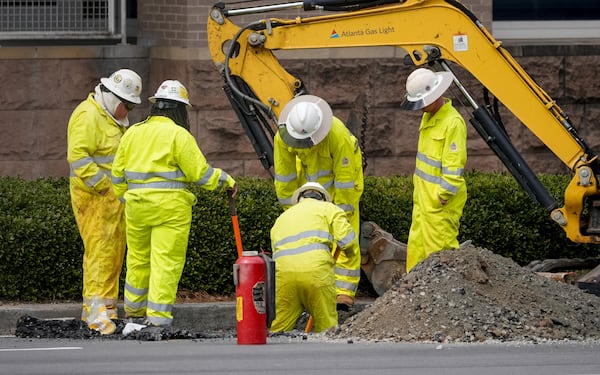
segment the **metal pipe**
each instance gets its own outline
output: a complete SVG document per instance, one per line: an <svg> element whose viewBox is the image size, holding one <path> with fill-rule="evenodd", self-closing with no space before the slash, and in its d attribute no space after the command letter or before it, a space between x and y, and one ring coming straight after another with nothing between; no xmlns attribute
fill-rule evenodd
<svg viewBox="0 0 600 375"><path fill-rule="evenodd" d="M120 9L121 33L121 44L127 44L126 20L127 16L126 11L126 0L121 0L120 3Z"/></svg>
<svg viewBox="0 0 600 375"><path fill-rule="evenodd" d="M236 9L228 10L224 10L223 12L225 16L231 16L248 14L268 12L280 10L293 9L300 9L304 7L304 2L292 2L294 3L279 4L269 5L256 7Z"/></svg>

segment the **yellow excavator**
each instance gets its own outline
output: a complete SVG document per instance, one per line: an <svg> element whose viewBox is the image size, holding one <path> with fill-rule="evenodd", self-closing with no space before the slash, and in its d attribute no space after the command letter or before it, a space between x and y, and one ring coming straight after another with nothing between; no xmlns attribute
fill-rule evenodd
<svg viewBox="0 0 600 375"><path fill-rule="evenodd" d="M600 168L598 157L582 139L566 114L557 104L524 70L469 10L457 0L307 0L298 2L232 9L221 3L215 4L209 12L207 31L209 47L213 61L225 80L225 91L264 168L270 173L273 163L273 138L277 130L279 113L291 98L308 93L303 81L287 72L272 51L375 46L392 46L402 49L406 54L403 62L415 66L434 66L454 74L454 84L472 109L470 123L529 195L547 210L551 219L564 230L570 240L580 243L600 243L600 192L597 185ZM470 73L493 97L510 111L572 171L572 179L564 193L564 205L560 207L515 148L503 127L492 112L492 106L478 104L452 71L452 64L456 64ZM362 269L378 294L385 292L393 279L404 266L406 246L393 238L373 222L361 223L361 250L363 257ZM239 26L232 22L231 17L259 13L279 12L287 10L318 11L318 15L310 17L296 17L292 19L264 18ZM590 272L588 281L598 281L600 266Z"/></svg>

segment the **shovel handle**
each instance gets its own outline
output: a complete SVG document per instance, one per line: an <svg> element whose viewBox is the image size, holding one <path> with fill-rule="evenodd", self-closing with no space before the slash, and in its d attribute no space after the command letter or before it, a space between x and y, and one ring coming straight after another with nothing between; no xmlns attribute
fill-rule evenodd
<svg viewBox="0 0 600 375"><path fill-rule="evenodd" d="M241 237L238 220L234 197L233 196L233 191L227 189L227 194L229 199L231 215L232 215L232 221L235 239L238 256L238 258L242 258L243 249Z"/></svg>

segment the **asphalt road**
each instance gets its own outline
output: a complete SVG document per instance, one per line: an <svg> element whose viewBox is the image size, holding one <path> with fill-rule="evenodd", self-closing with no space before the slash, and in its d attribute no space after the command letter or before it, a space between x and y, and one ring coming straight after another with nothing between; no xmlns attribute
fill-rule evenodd
<svg viewBox="0 0 600 375"><path fill-rule="evenodd" d="M235 339L157 341L69 340L25 339L5 336L0 338L0 375L103 374L126 375L137 374L262 374L307 375L311 374L344 375L428 374L457 375L516 375L520 374L535 375L600 374L600 343L508 344L458 344L448 345L426 344L347 342L330 342L315 340L311 337L305 340L298 338L269 338L267 345L238 345Z"/></svg>

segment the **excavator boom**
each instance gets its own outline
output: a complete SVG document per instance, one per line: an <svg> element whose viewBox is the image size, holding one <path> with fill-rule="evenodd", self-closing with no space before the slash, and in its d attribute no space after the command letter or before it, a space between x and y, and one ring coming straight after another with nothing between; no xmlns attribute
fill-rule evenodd
<svg viewBox="0 0 600 375"><path fill-rule="evenodd" d="M472 108L471 124L533 199L545 208L571 241L582 243L600 243L600 196L597 179L600 172L597 156L586 144L561 108L524 70L472 13L457 0L405 0L396 1L308 0L303 2L269 5L252 8L228 9L221 3L212 7L208 22L208 42L213 61L223 75L231 101L240 105L236 111L266 169L272 168L272 135L277 131L277 117L289 99L307 92L303 82L286 71L273 52L277 50L292 50L378 46L389 46L401 49L406 54L403 62L416 66L437 64L441 69L452 72L450 64L456 64L468 72L501 103L573 172L573 178L564 193L564 204L561 208L534 174L513 145L505 131L485 106L477 103L455 75L454 83ZM283 9L326 10L315 16L289 19L275 18L262 18L243 26L236 25L230 18L240 15L278 11Z"/></svg>

